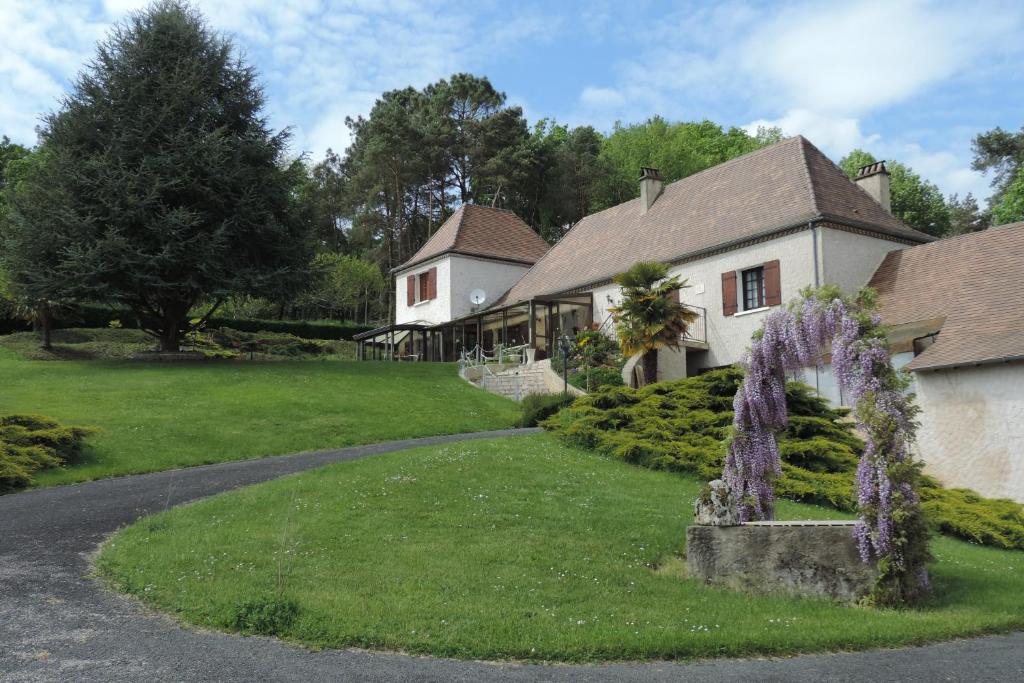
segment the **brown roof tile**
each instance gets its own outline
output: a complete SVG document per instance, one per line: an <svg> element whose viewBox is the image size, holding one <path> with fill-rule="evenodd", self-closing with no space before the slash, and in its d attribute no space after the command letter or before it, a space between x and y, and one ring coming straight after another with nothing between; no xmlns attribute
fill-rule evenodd
<svg viewBox="0 0 1024 683"><path fill-rule="evenodd" d="M995 362L1024 357L1024 309L1020 290L1024 277L1024 222L962 236L940 240L932 243L890 253L879 267L869 284L878 291L880 310L884 323L895 326L934 319L944 319L936 341L908 365L909 369L917 370Z"/></svg>
<svg viewBox="0 0 1024 683"><path fill-rule="evenodd" d="M429 259L450 252L529 264L533 264L549 250L549 244L512 211L464 203L410 259L394 270L403 270Z"/></svg>
<svg viewBox="0 0 1024 683"><path fill-rule="evenodd" d="M668 185L647 212L641 216L638 198L581 219L498 303L523 301L605 281L639 260L673 261L690 255L817 219L827 219L918 243L933 239L905 225L886 211L805 138L798 136L729 161Z"/></svg>

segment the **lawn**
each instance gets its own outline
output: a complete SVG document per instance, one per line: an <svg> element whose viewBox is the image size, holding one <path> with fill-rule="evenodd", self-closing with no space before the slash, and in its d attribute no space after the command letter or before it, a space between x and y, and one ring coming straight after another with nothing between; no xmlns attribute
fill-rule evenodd
<svg viewBox="0 0 1024 683"><path fill-rule="evenodd" d="M52 416L65 423L96 427L100 431L89 439L85 461L72 467L39 472L38 484L49 485L246 458L415 437L510 427L518 416L517 404L474 388L458 378L454 366L438 364L396 364L320 361L165 363L98 361L26 361L9 349L0 347L0 414L37 413Z"/></svg>
<svg viewBox="0 0 1024 683"><path fill-rule="evenodd" d="M836 605L825 601L749 595L709 588L685 578L685 565L678 555L700 482L680 475L641 469L596 454L564 447L548 435L537 435L410 450L337 465L235 491L147 518L117 534L104 548L96 566L113 584L190 623L232 630L242 625L312 646L382 648L461 658L596 661L776 654L894 646L1024 627L1024 553L985 548L942 537L933 540L935 597L921 609L900 611ZM782 501L782 518L836 518L836 511Z"/></svg>

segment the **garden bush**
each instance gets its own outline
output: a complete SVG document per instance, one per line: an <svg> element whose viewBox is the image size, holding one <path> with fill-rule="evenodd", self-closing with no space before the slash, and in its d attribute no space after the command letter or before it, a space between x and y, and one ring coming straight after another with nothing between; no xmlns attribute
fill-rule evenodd
<svg viewBox="0 0 1024 683"><path fill-rule="evenodd" d="M610 386L578 400L540 424L569 444L590 448L640 466L688 473L709 480L721 477L727 439L733 421L732 402L743 372L736 368L727 368L680 380L653 384L638 390ZM778 437L784 475L775 483L776 495L798 501L827 505L849 512L855 511L854 477L863 443L854 433L846 409L832 408L809 387L792 382L787 385L787 403L790 414L789 427ZM968 490L943 488L936 480L923 476L919 492L928 522L941 532L981 544L1024 550L1024 506L1011 501L987 499Z"/></svg>
<svg viewBox="0 0 1024 683"><path fill-rule="evenodd" d="M200 340L209 340L224 350L244 351L248 343L259 342L258 352L280 357L297 358L310 356L341 355L353 356L350 342L320 339L306 339L292 334L266 331L250 332L242 331L228 327L211 330L207 335L196 335L198 346L203 346Z"/></svg>
<svg viewBox="0 0 1024 683"><path fill-rule="evenodd" d="M526 394L521 403L522 415L517 423L518 427L534 427L544 420L552 416L565 407L573 403L576 397L572 393L540 394Z"/></svg>
<svg viewBox="0 0 1024 683"><path fill-rule="evenodd" d="M33 476L37 471L74 462L81 456L84 438L95 431L89 428L61 426L55 419L38 415L12 415L0 417L0 492L32 485Z"/></svg>
<svg viewBox="0 0 1024 683"><path fill-rule="evenodd" d="M590 329L578 332L566 363L559 352L552 357L552 369L561 376L567 363L569 369L568 380L570 384L585 391L594 391L606 386L622 385L621 371L624 362L617 342L599 330Z"/></svg>
<svg viewBox="0 0 1024 683"><path fill-rule="evenodd" d="M592 392L608 386L620 386L624 384L621 374L621 369L610 367L584 367L569 375L569 383L582 390Z"/></svg>

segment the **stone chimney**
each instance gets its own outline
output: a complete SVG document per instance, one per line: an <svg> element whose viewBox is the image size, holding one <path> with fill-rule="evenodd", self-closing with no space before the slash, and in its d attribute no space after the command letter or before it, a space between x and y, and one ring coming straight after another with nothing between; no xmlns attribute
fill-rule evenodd
<svg viewBox="0 0 1024 683"><path fill-rule="evenodd" d="M855 178L855 183L864 190L887 211L891 213L890 180L884 161L878 161L862 167L858 171Z"/></svg>
<svg viewBox="0 0 1024 683"><path fill-rule="evenodd" d="M641 167L640 182L640 201L641 215L645 215L661 193L663 188L663 180L658 170L653 168L645 167Z"/></svg>

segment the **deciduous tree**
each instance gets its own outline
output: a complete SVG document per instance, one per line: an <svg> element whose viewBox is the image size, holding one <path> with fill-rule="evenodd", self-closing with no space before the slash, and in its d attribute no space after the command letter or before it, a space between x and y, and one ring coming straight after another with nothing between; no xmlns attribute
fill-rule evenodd
<svg viewBox="0 0 1024 683"><path fill-rule="evenodd" d="M993 207L992 212L995 223L999 225L1020 221L1024 221L1024 167L1022 167L1001 194L998 202Z"/></svg>
<svg viewBox="0 0 1024 683"><path fill-rule="evenodd" d="M932 183L923 179L909 167L897 161L888 161L886 165L890 174L891 209L893 214L908 225L928 234L939 237L949 234L951 227L950 213L940 190ZM859 168L877 161L874 156L863 150L855 149L840 161L839 165L851 179L855 178Z"/></svg>

